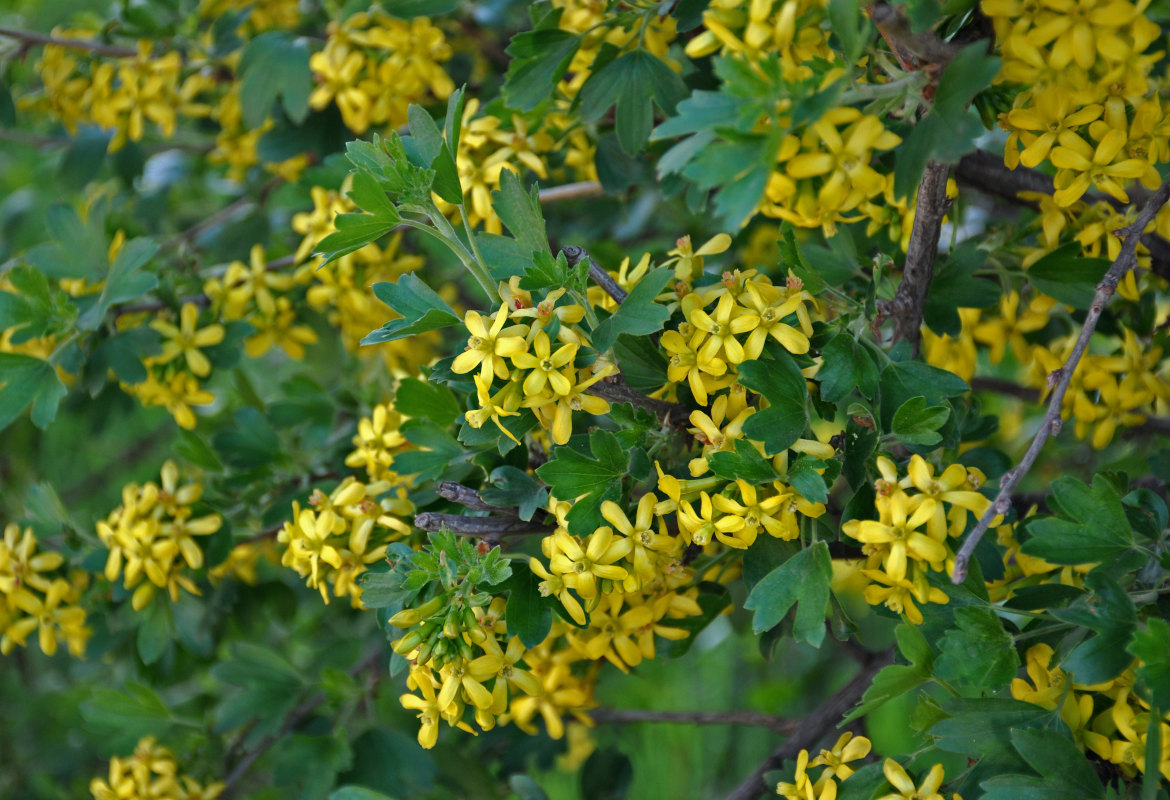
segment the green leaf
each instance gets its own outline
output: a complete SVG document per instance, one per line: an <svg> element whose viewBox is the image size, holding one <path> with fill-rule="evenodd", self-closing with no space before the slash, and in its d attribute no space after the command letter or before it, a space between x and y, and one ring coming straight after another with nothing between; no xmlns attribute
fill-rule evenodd
<svg viewBox="0 0 1170 800"><path fill-rule="evenodd" d="M463 195L455 160L450 148L444 140L438 126L428 112L420 106L412 104L408 107L409 130L418 147L424 160L435 171L431 188L445 201L454 205L463 205Z"/></svg>
<svg viewBox="0 0 1170 800"><path fill-rule="evenodd" d="M138 238L126 242L118 252L106 276L102 291L97 301L81 314L76 325L82 330L92 330L98 327L112 304L133 300L154 289L158 283L157 278L152 274L140 272L141 268L158 252L158 244L147 238Z"/></svg>
<svg viewBox="0 0 1170 800"><path fill-rule="evenodd" d="M896 197L912 198L927 162L953 163L974 148L976 140L985 130L977 111L968 107L975 94L986 88L999 73L1001 60L987 53L986 43L981 41L968 46L958 53L945 68L940 78L931 110L915 127L899 149L894 172L894 192Z"/></svg>
<svg viewBox="0 0 1170 800"><path fill-rule="evenodd" d="M506 51L512 58L507 71L503 92L508 107L530 112L549 95L564 76L582 41L582 35L559 29L554 22L551 27L518 34L512 37Z"/></svg>
<svg viewBox="0 0 1170 800"><path fill-rule="evenodd" d="M1015 759L1014 752L1003 733L1012 728L1043 728L1060 719L1050 711L1026 702L1002 697L981 698L953 698L943 701L943 708L950 716L934 725L930 731L939 749L977 759L989 757Z"/></svg>
<svg viewBox="0 0 1170 800"><path fill-rule="evenodd" d="M6 428L31 405L31 420L38 428L45 429L55 419L59 403L69 391L62 382L53 364L27 355L11 353L0 353L0 410L0 430Z"/></svg>
<svg viewBox="0 0 1170 800"><path fill-rule="evenodd" d="M1147 738L1145 754L1145 763L1150 766L1143 777L1142 790L1142 800L1154 800L1162 795L1160 788L1162 781L1162 771L1152 765L1161 765L1164 759L1164 752L1161 740L1164 726L1162 723L1163 717L1160 706L1155 705L1148 714L1147 728L1146 732Z"/></svg>
<svg viewBox="0 0 1170 800"><path fill-rule="evenodd" d="M452 425L461 412L460 406L453 393L445 386L412 378L404 378L399 384L395 397L395 406L398 411L410 417L423 417L431 420L441 427L446 428Z"/></svg>
<svg viewBox="0 0 1170 800"><path fill-rule="evenodd" d="M770 462L761 455L752 444L743 439L736 439L735 444L735 452L720 451L713 453L706 458L714 475L729 481L742 479L753 485L758 485L776 480L780 478Z"/></svg>
<svg viewBox="0 0 1170 800"><path fill-rule="evenodd" d="M1055 564L1082 564L1109 561L1135 546L1134 534L1126 518L1119 494L1114 486L1101 475L1096 475L1090 488L1070 476L1059 478L1052 485L1053 496L1065 518L1048 517L1031 521L1028 526L1029 537L1022 547L1024 553L1047 560Z"/></svg>
<svg viewBox="0 0 1170 800"><path fill-rule="evenodd" d="M174 634L170 604L166 598L156 595L153 601L139 615L139 623L136 638L137 651L143 662L148 665L157 662L168 649Z"/></svg>
<svg viewBox="0 0 1170 800"><path fill-rule="evenodd" d="M517 174L505 169L500 175L500 188L492 192L493 207L502 222L528 253L545 253L551 255L539 198L539 187L534 183L530 190L526 190Z"/></svg>
<svg viewBox="0 0 1170 800"><path fill-rule="evenodd" d="M519 562L512 568L512 576L506 585L509 593L505 609L505 620L509 637L518 636L525 647L534 648L544 641L550 631L552 622L552 598L542 595L539 589L540 581L525 564Z"/></svg>
<svg viewBox="0 0 1170 800"><path fill-rule="evenodd" d="M802 453L790 466L785 477L788 484L807 500L816 503L824 503L828 501L828 487L823 476L818 470L824 470L828 466L827 462Z"/></svg>
<svg viewBox="0 0 1170 800"><path fill-rule="evenodd" d="M670 311L663 305L656 303L655 299L673 276L673 269L669 267L659 267L645 274L613 315L601 321L591 337L593 346L602 353L611 349L618 335L645 336L662 330L664 324L670 317Z"/></svg>
<svg viewBox="0 0 1170 800"><path fill-rule="evenodd" d="M6 83L0 83L0 127L13 127L16 123L16 108L10 91Z"/></svg>
<svg viewBox="0 0 1170 800"><path fill-rule="evenodd" d="M1038 290L1077 309L1086 309L1091 305L1096 286L1108 270L1111 262L1107 259L1082 257L1082 246L1076 242L1071 242L1045 255L1029 267L1026 273L1028 281Z"/></svg>
<svg viewBox="0 0 1170 800"><path fill-rule="evenodd" d="M904 402L895 413L892 422L891 432L906 444L911 445L932 446L942 441L942 436L937 432L947 421L950 415L949 407L942 405L927 407L925 397L920 395Z"/></svg>
<svg viewBox="0 0 1170 800"><path fill-rule="evenodd" d="M18 266L5 273L15 292L0 292L0 330L17 329L10 333L10 342L16 344L47 335L57 335L67 332L77 316L77 310L63 290L51 284L45 274L39 270L25 266Z"/></svg>
<svg viewBox="0 0 1170 800"><path fill-rule="evenodd" d="M961 396L970 390L966 382L951 372L916 361L892 362L885 367L880 376L880 399L883 430L890 430L895 412L908 400L920 396L924 397L928 406L939 406L946 398Z"/></svg>
<svg viewBox="0 0 1170 800"><path fill-rule="evenodd" d="M1127 648L1128 652L1143 663L1136 671L1139 679L1148 691L1153 705L1161 709L1170 708L1170 625L1166 620L1151 616L1146 622L1146 626L1135 633Z"/></svg>
<svg viewBox="0 0 1170 800"><path fill-rule="evenodd" d="M877 391L879 373L871 357L849 334L841 333L832 338L822 349L823 364L816 377L820 387L820 395L823 400L836 403L856 389L865 397L872 399Z"/></svg>
<svg viewBox="0 0 1170 800"><path fill-rule="evenodd" d="M1010 733L1012 744L1028 765L1044 778L1049 786L1065 788L1068 797L1074 796L1088 800L1105 797L1105 793L1095 770L1071 739L1066 736L1051 730L1013 729Z"/></svg>
<svg viewBox="0 0 1170 800"><path fill-rule="evenodd" d="M975 277L975 272L986 263L987 252L979 248L977 239L970 239L955 247L941 266L935 271L924 308L923 321L938 335L959 336L962 327L958 308L984 308L997 304L1001 295L1001 289L997 281Z"/></svg>
<svg viewBox="0 0 1170 800"><path fill-rule="evenodd" d="M133 740L148 735L162 736L169 728L173 719L166 706L152 689L142 683L128 682L123 692L108 688L95 688L89 698L80 704L81 716L96 733L119 735Z"/></svg>
<svg viewBox="0 0 1170 800"><path fill-rule="evenodd" d="M530 264L520 282L520 288L528 290L551 288L559 288L567 285L572 282L572 274L568 264L567 259L563 252L559 252L555 258L548 252L538 250L532 253Z"/></svg>
<svg viewBox="0 0 1170 800"><path fill-rule="evenodd" d="M980 607L957 608L954 615L956 627L946 631L940 643L940 655L935 664L935 674L941 678L972 690L992 692L1003 688L1015 677L1020 661L1011 636L1005 631L1001 622L992 610Z"/></svg>
<svg viewBox="0 0 1170 800"><path fill-rule="evenodd" d="M621 800L626 797L630 785L634 777L634 767L629 757L613 747L605 747L592 753L580 769L580 795L583 800Z"/></svg>
<svg viewBox="0 0 1170 800"><path fill-rule="evenodd" d="M587 535L606 523L600 514L600 505L606 500L616 501L620 498L622 479L627 473L630 457L613 434L604 430L595 430L589 437L591 455L583 453L569 446L559 446L553 452L553 458L536 469L537 476L551 487L552 494L559 500L576 501L567 519L569 532L581 536Z"/></svg>
<svg viewBox="0 0 1170 800"><path fill-rule="evenodd" d="M934 653L924 636L916 627L904 623L897 626L895 633L899 651L910 663L909 665L892 664L880 669L865 692L859 705L843 718L842 725L865 715L888 701L920 686L931 678L934 660Z"/></svg>
<svg viewBox="0 0 1170 800"><path fill-rule="evenodd" d="M653 123L652 99L668 116L674 113L676 105L686 96L687 90L680 77L660 59L649 52L640 48L625 53L592 75L581 89L581 114L586 121L592 122L597 120L616 103L615 127L619 142L626 153L633 155L640 151L649 138Z"/></svg>
<svg viewBox="0 0 1170 800"><path fill-rule="evenodd" d="M750 416L743 425L744 434L749 438L764 443L768 454L776 454L788 448L804 433L808 423L808 394L805 379L792 357L780 348L769 349L776 360L770 362L761 360L747 362L739 366L740 384L768 399L769 407Z"/></svg>
<svg viewBox="0 0 1170 800"><path fill-rule="evenodd" d="M403 338L420 333L452 326L462 322L449 305L418 277L409 273L401 276L396 283L380 282L373 284L374 295L403 317L388 322L365 337L361 344L374 344Z"/></svg>
<svg viewBox="0 0 1170 800"><path fill-rule="evenodd" d="M871 26L867 24L861 10L861 3L857 0L829 0L828 13L831 31L837 36L846 62L854 64L869 41Z"/></svg>
<svg viewBox="0 0 1170 800"><path fill-rule="evenodd" d="M397 225L400 221L400 216L396 208L389 198L381 183L371 174L361 171L354 171L349 196L358 207L383 223ZM350 220L346 225L356 225L360 220L360 215L353 215L359 218L355 220ZM350 236L356 235L356 229L352 229Z"/></svg>
<svg viewBox="0 0 1170 800"><path fill-rule="evenodd" d="M548 796L536 781L527 775L521 774L514 774L509 777L508 784L513 793L521 800L548 800Z"/></svg>
<svg viewBox="0 0 1170 800"><path fill-rule="evenodd" d="M313 88L313 75L309 65L310 51L306 40L281 31L270 31L256 36L244 48L237 71L241 78L240 91L240 105L246 126L250 128L259 128L269 116L274 102L279 98L284 111L291 120L298 125L306 119L309 109L308 100Z"/></svg>
<svg viewBox="0 0 1170 800"><path fill-rule="evenodd" d="M414 418L403 423L399 430L403 436L418 448L402 453L395 458L395 470L404 475L416 475L416 482L438 479L448 467L456 462L465 460L467 453L454 437L445 428L426 418Z"/></svg>
<svg viewBox="0 0 1170 800"><path fill-rule="evenodd" d="M343 786L333 791L329 796L328 800L395 800L389 796L361 786Z"/></svg>
<svg viewBox="0 0 1170 800"><path fill-rule="evenodd" d="M362 248L393 231L400 221L395 210L393 216L353 213L337 215L333 220L337 230L324 238L315 246L313 253L324 256L323 265Z"/></svg>
<svg viewBox="0 0 1170 800"><path fill-rule="evenodd" d="M490 504L505 508L516 508L521 520L530 521L537 510L546 507L548 500L548 490L527 473L515 467L504 465L493 470L490 476L491 485L483 487L479 492L481 499Z"/></svg>
<svg viewBox="0 0 1170 800"><path fill-rule="evenodd" d="M755 611L752 624L753 630L757 635L773 628L785 617L792 605L798 603L794 629L794 640L807 642L815 647L819 647L825 635L825 610L829 597L829 583L832 577L832 563L826 543L819 541L804 549L772 571L754 587L744 604L745 609Z"/></svg>
<svg viewBox="0 0 1170 800"><path fill-rule="evenodd" d="M619 334L613 347L614 356L629 386L637 391L651 394L667 383L666 360L660 348L648 337L637 337L624 334Z"/></svg>

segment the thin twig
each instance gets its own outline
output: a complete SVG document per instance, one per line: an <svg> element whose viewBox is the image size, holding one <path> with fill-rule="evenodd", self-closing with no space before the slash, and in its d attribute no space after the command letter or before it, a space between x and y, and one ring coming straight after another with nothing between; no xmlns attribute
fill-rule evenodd
<svg viewBox="0 0 1170 800"><path fill-rule="evenodd" d="M919 345L921 324L928 290L933 277L942 221L949 207L946 191L949 166L932 160L927 164L919 187L914 220L901 280L892 303L895 341L909 341L916 353Z"/></svg>
<svg viewBox="0 0 1170 800"><path fill-rule="evenodd" d="M474 517L455 514L435 512L424 512L415 515L414 525L422 530L431 532L445 530L458 535L480 537L499 537L513 535L547 534L552 530L549 526L538 522L526 522L515 517Z"/></svg>
<svg viewBox="0 0 1170 800"><path fill-rule="evenodd" d="M761 727L783 734L790 734L796 725L795 721L759 712L749 711L673 711L596 709L587 713L594 722L605 724L654 723L707 725L735 725Z"/></svg>
<svg viewBox="0 0 1170 800"><path fill-rule="evenodd" d="M1008 380L989 377L973 377L968 383L974 391L986 391L1013 397L1032 403L1040 402L1041 398L1040 392L1034 388L1023 386Z"/></svg>
<svg viewBox="0 0 1170 800"><path fill-rule="evenodd" d="M323 693L317 693L304 701L286 715L279 731L262 739L255 748L247 752L241 760L228 775L224 782L224 787L218 800L229 800L235 788L260 757L312 715L315 710L326 702L327 696ZM352 677L356 677L366 670L372 668L383 655L383 648L377 647L350 668L347 672ZM382 671L375 671L380 675Z"/></svg>
<svg viewBox="0 0 1170 800"><path fill-rule="evenodd" d="M619 305L627 299L628 293L618 285L612 277L596 263L585 249L577 246L568 246L561 248L571 268L575 268L582 261L587 261L589 265L589 276L596 283Z"/></svg>
<svg viewBox="0 0 1170 800"><path fill-rule="evenodd" d="M977 545L996 517L1007 513L1011 506L1011 495L1016 486L1033 465L1049 437L1059 433L1062 424L1061 415L1062 403L1076 369L1107 303L1114 293L1119 282L1136 262L1135 252L1142 232L1170 197L1170 181L1166 181L1144 206L1133 224L1113 233L1122 239L1121 250L1096 289L1093 300L1071 354L1062 366L1049 375L1049 381L1053 388L1043 420L1031 444L1018 466L1001 476L999 494L968 536L956 557L952 577L953 583L960 584L965 580L970 559Z"/></svg>
<svg viewBox="0 0 1170 800"><path fill-rule="evenodd" d="M833 728L839 719L859 700L871 684L874 675L883 667L892 661L892 650L879 654L869 653L860 670L854 678L810 715L801 719L794 725L786 742L771 753L758 768L726 796L726 800L754 800L764 794L774 794L775 788L764 783L763 777L766 773L781 766L785 760L795 759L802 749L813 749Z"/></svg>
<svg viewBox="0 0 1170 800"><path fill-rule="evenodd" d="M598 381L588 388L587 392L612 402L627 403L643 408L657 415L663 422L677 426L684 425L690 416L687 408L677 403L649 397L629 387L622 375L618 374Z"/></svg>
<svg viewBox="0 0 1170 800"><path fill-rule="evenodd" d="M176 248L185 243L192 242L206 231L211 230L225 223L242 211L254 207L262 207L269 195L283 183L283 179L278 176L271 179L260 188L255 199L245 195L238 198L221 209L169 239L160 246L160 252L165 252Z"/></svg>
<svg viewBox="0 0 1170 800"><path fill-rule="evenodd" d="M57 46L88 51L100 55L115 57L134 57L138 56L138 50L125 48L90 40L66 39L29 31L0 27L0 37L15 39L21 41L25 46L42 45Z"/></svg>
<svg viewBox="0 0 1170 800"><path fill-rule="evenodd" d="M119 315L124 314L159 311L172 306L168 303L159 300L115 307L114 312ZM176 302L179 307L188 303L192 303L198 306L204 306L210 304L210 298L205 294L200 294L179 298ZM268 262L266 266L266 271L273 271L293 265L295 261L294 257L290 255ZM239 282L230 284L224 289L230 289L242 284L243 280Z"/></svg>
<svg viewBox="0 0 1170 800"><path fill-rule="evenodd" d="M604 195L604 191L600 183L596 181L583 181L541 189L539 193L540 202L544 204L570 200L590 198Z"/></svg>

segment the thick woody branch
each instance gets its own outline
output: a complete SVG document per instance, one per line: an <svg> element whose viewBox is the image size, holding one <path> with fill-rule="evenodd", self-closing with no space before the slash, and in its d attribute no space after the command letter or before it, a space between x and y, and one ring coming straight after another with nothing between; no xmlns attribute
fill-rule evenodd
<svg viewBox="0 0 1170 800"><path fill-rule="evenodd" d="M785 743L771 753L759 767L726 796L726 800L754 800L760 796L774 794L775 788L766 784L762 777L768 772L778 768L787 760L795 759L803 748L812 750L833 728L844 714L859 701L870 685L875 674L883 667L892 662L892 651L879 654L869 653L857 675L847 684L810 715L797 721Z"/></svg>
<svg viewBox="0 0 1170 800"><path fill-rule="evenodd" d="M942 221L950 205L945 190L950 166L932 160L927 164L919 187L914 220L901 280L892 304L891 312L894 322L894 341L909 341L917 353L919 343L923 312L929 287L933 277Z"/></svg>
<svg viewBox="0 0 1170 800"><path fill-rule="evenodd" d="M22 42L25 47L50 45L88 51L100 55L115 57L136 57L139 53L134 49L120 47L90 40L66 39L40 33L0 27L0 37L14 39Z"/></svg>
<svg viewBox="0 0 1170 800"><path fill-rule="evenodd" d="M790 734L797 723L791 720L759 712L745 711L722 712L694 711L615 710L603 709L596 709L588 713L594 722L605 724L654 723L706 725L733 725L761 727L783 734Z"/></svg>
<svg viewBox="0 0 1170 800"><path fill-rule="evenodd" d="M514 511L489 504L482 500L475 489L452 481L445 481L438 484L437 491L440 497L464 506L469 509L476 511L490 512L514 515Z"/></svg>
<svg viewBox="0 0 1170 800"><path fill-rule="evenodd" d="M968 536L955 560L952 581L957 585L965 581L969 562L977 545L996 517L1010 511L1012 492L1034 464L1049 437L1058 434L1062 425L1061 414L1062 404L1072 378L1107 303L1114 293L1119 282L1136 263L1136 248L1143 231L1170 197L1170 181L1166 181L1147 202L1132 225L1114 233L1122 239L1121 250L1096 289L1093 300L1071 354L1062 366L1049 375L1049 381L1053 388L1041 425L1019 465L1001 476L999 494Z"/></svg>

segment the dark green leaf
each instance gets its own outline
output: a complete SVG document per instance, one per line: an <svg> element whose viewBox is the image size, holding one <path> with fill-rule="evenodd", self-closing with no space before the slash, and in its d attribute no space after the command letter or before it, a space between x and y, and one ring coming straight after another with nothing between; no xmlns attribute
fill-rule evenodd
<svg viewBox="0 0 1170 800"><path fill-rule="evenodd" d="M1014 758L1014 751L1007 742L1003 732L1012 728L1046 728L1056 719L1051 711L1023 701L999 697L990 698L953 698L942 702L943 708L950 716L933 726L930 732L936 739L936 746L943 751L962 754L974 759L989 757Z"/></svg>
<svg viewBox="0 0 1170 800"><path fill-rule="evenodd" d="M955 610L955 627L945 633L940 643L941 653L935 664L935 672L940 678L977 691L994 692L1006 686L1015 676L1020 662L1011 638L994 612L987 608L968 607Z"/></svg>
<svg viewBox="0 0 1170 800"><path fill-rule="evenodd" d="M240 105L247 128L259 128L272 111L273 104L278 97L289 119L298 124L304 121L309 111L308 100L313 88L313 75L309 65L310 54L307 41L282 31L269 31L256 36L245 47L239 63L238 72L240 76Z"/></svg>
<svg viewBox="0 0 1170 800"><path fill-rule="evenodd" d="M133 300L154 289L159 282L153 274L140 272L141 268L158 252L158 245L148 238L137 238L126 242L120 249L111 265L98 300L79 316L77 324L82 331L96 329L112 304Z"/></svg>
<svg viewBox="0 0 1170 800"><path fill-rule="evenodd" d="M1109 561L1135 546L1134 535L1125 516L1119 493L1108 480L1098 474L1090 487L1070 477L1062 477L1052 484L1054 500L1071 520L1049 517L1030 521L1028 528L1030 536L1021 549L1027 554L1045 559L1057 564L1082 564Z"/></svg>
<svg viewBox="0 0 1170 800"><path fill-rule="evenodd" d="M634 769L629 757L612 747L606 747L593 752L581 768L581 782L580 786L582 800L620 800L626 796L634 777Z"/></svg>
<svg viewBox="0 0 1170 800"><path fill-rule="evenodd" d="M548 500L547 488L541 485L527 473L515 467L504 465L493 470L490 477L491 485L485 487L479 491L481 499L490 504L505 508L515 508L522 520L530 521L537 510L546 507Z"/></svg>
<svg viewBox="0 0 1170 800"><path fill-rule="evenodd" d="M719 451L708 456L707 460L712 472L717 476L729 480L742 479L753 485L758 485L776 480L778 476L770 461L764 458L753 445L743 439L736 439L735 444L735 452Z"/></svg>
<svg viewBox="0 0 1170 800"><path fill-rule="evenodd" d="M959 396L969 391L967 383L951 372L916 361L892 362L885 367L880 376L880 399L883 430L890 430L895 412L909 399L923 395L928 406L939 406L946 398Z"/></svg>
<svg viewBox="0 0 1170 800"><path fill-rule="evenodd" d="M667 383L666 360L661 351L649 337L638 337L619 334L613 347L614 355L629 386L637 391L651 394Z"/></svg>
<svg viewBox="0 0 1170 800"><path fill-rule="evenodd" d="M551 255L539 198L539 187L534 184L530 191L526 191L519 177L507 169L500 173L500 188L492 192L493 207L500 219L518 242L525 247L528 253L542 252Z"/></svg>
<svg viewBox="0 0 1170 800"><path fill-rule="evenodd" d="M392 320L369 334L362 340L362 344L373 344L407 337L419 333L451 326L459 323L460 319L445 301L419 278L412 274L404 274L396 283L384 282L374 283L373 288L375 296L401 315L401 319Z"/></svg>
<svg viewBox="0 0 1170 800"><path fill-rule="evenodd" d="M619 500L622 480L627 473L629 456L612 433L596 429L590 436L591 456L567 446L557 447L553 452L553 459L536 469L538 477L551 487L552 494L560 500L577 500L568 519L570 533L583 536L589 534L605 523L600 514L600 504L606 500Z"/></svg>
<svg viewBox="0 0 1170 800"><path fill-rule="evenodd" d="M343 256L360 249L390 233L400 221L395 211L394 216L352 213L338 215L333 219L337 230L324 238L317 244L313 252L324 256L323 264L327 264Z"/></svg>
<svg viewBox="0 0 1170 800"><path fill-rule="evenodd" d="M437 479L450 466L456 462L464 460L467 454L459 443L444 429L428 418L414 418L403 423L400 430L404 437L418 448L399 454L395 459L395 470L404 475L416 475L416 482Z"/></svg>
<svg viewBox="0 0 1170 800"><path fill-rule="evenodd" d="M745 609L755 611L753 618L753 632L759 634L776 626L787 614L792 605L798 603L794 631L796 641L804 641L818 648L825 635L825 611L829 595L829 583L832 577L832 563L827 546L822 540L806 548L771 572L753 588L744 605Z"/></svg>
<svg viewBox="0 0 1170 800"><path fill-rule="evenodd" d="M655 299L673 276L673 269L669 267L659 267L644 275L613 315L601 321L592 336L592 344L597 350L604 352L610 350L619 334L626 334L637 337L659 332L670 316L669 310L663 305L656 303Z"/></svg>
<svg viewBox="0 0 1170 800"><path fill-rule="evenodd" d="M836 403L857 388L864 397L872 399L877 391L879 374L877 369L864 347L858 344L850 334L841 333L829 341L822 350L823 364L816 377L820 385L820 394L823 400Z"/></svg>
<svg viewBox="0 0 1170 800"><path fill-rule="evenodd" d="M794 275L802 281L806 289L815 294L823 292L827 286L826 282L814 271L802 253L796 239L795 228L790 222L784 221L781 225L781 237L778 243L781 256L781 266L792 271Z"/></svg>
<svg viewBox="0 0 1170 800"><path fill-rule="evenodd" d="M530 290L548 288L557 288L565 286L571 281L571 272L566 258L563 252L558 253L555 258L548 252L541 250L536 250L532 255L529 266L520 282L520 288Z"/></svg>
<svg viewBox="0 0 1170 800"><path fill-rule="evenodd" d="M552 620L552 598L542 595L539 589L540 579L524 564L518 563L513 567L512 575L507 584L509 593L505 609L505 620L509 636L518 636L525 647L532 648L537 647L547 636L551 628Z"/></svg>
<svg viewBox="0 0 1170 800"><path fill-rule="evenodd" d="M0 353L0 410L0 430L6 428L31 405L31 419L38 428L45 429L55 419L59 403L68 391L58 375L56 368L48 362L27 355L11 353Z"/></svg>
<svg viewBox="0 0 1170 800"><path fill-rule="evenodd" d="M899 652L909 661L909 665L892 664L880 669L870 686L865 692L860 703L842 721L842 725L863 716L884 703L918 687L931 678L934 660L934 654L928 642L918 629L908 624L900 624L895 630Z"/></svg>
<svg viewBox="0 0 1170 800"><path fill-rule="evenodd" d="M616 103L615 127L622 149L631 155L640 151L648 139L653 125L652 99L667 115L673 114L676 106L686 95L686 88L680 77L660 59L646 50L638 48L625 53L592 75L581 90L581 114L588 121L595 121Z"/></svg>
<svg viewBox="0 0 1170 800"><path fill-rule="evenodd" d="M743 431L748 438L764 442L769 454L776 454L788 448L803 434L808 423L808 395L806 382L794 360L784 351L777 349L770 351L779 356L775 361L750 361L739 366L740 383L752 391L764 396L769 401L769 407L750 416L744 424Z"/></svg>
<svg viewBox="0 0 1170 800"><path fill-rule="evenodd" d="M361 786L343 786L333 791L329 796L329 800L395 800L389 796Z"/></svg>
<svg viewBox="0 0 1170 800"><path fill-rule="evenodd" d="M166 706L152 689L140 683L131 682L126 684L124 693L107 687L94 689L88 700L81 703L81 715L89 726L96 732L106 734L117 734L132 739L148 735L162 736L171 725L172 717Z"/></svg>
<svg viewBox="0 0 1170 800"><path fill-rule="evenodd" d="M139 615L139 623L136 638L137 651L143 662L148 665L157 662L168 649L173 636L171 618L171 610L169 600L164 596L156 595L154 599Z"/></svg>
<svg viewBox="0 0 1170 800"><path fill-rule="evenodd" d="M1076 242L1071 242L1045 255L1030 266L1026 273L1029 282L1038 290L1062 302L1079 309L1087 309L1092 302L1096 285L1103 277L1110 265L1109 259L1082 257L1082 246Z"/></svg>
<svg viewBox="0 0 1170 800"><path fill-rule="evenodd" d="M412 378L404 378L399 384L395 397L395 409L408 416L428 418L444 429L449 427L462 411L453 393L445 386Z"/></svg>
<svg viewBox="0 0 1170 800"><path fill-rule="evenodd" d="M1146 622L1146 626L1135 633L1127 648L1129 653L1141 661L1142 665L1137 668L1137 677L1149 692L1153 705L1161 709L1170 708L1170 625L1166 620L1151 616Z"/></svg>
<svg viewBox="0 0 1170 800"><path fill-rule="evenodd" d="M932 446L942 441L942 436L937 432L946 422L951 413L949 407L942 405L927 407L926 398L920 395L909 399L902 404L895 413L892 422L891 432L905 443L909 445Z"/></svg>
<svg viewBox="0 0 1170 800"><path fill-rule="evenodd" d="M506 52L512 57L503 89L505 99L509 107L524 111L531 111L547 97L565 74L582 41L581 35L553 27L518 34L511 39Z"/></svg>
<svg viewBox="0 0 1170 800"><path fill-rule="evenodd" d="M1071 739L1059 733L1049 730L1025 729L1013 729L1010 733L1012 744L1029 766L1045 779L1049 786L1061 786L1067 791L1066 795L1091 800L1104 797L1104 791L1094 769Z"/></svg>

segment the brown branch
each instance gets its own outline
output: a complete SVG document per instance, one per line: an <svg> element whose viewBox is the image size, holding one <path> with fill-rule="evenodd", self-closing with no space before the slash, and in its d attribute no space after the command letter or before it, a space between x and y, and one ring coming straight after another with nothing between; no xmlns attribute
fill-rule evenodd
<svg viewBox="0 0 1170 800"><path fill-rule="evenodd" d="M665 423L680 426L685 425L690 413L684 406L673 402L649 397L631 388L625 381L624 377L619 374L598 381L587 389L588 393L612 402L627 403L643 408L655 414Z"/></svg>
<svg viewBox="0 0 1170 800"><path fill-rule="evenodd" d="M858 674L810 715L797 721L787 741L771 753L758 768L726 796L726 800L754 800L762 795L774 793L776 787L765 784L763 777L767 772L779 768L785 760L795 759L802 749L813 749L833 728L839 719L859 700L871 684L874 675L883 667L892 662L892 650L879 654L869 653Z"/></svg>
<svg viewBox="0 0 1170 800"><path fill-rule="evenodd" d="M1136 262L1136 249L1141 234L1170 197L1170 179L1147 201L1132 225L1113 233L1122 239L1121 250L1096 289L1093 300L1071 354L1062 366L1049 375L1049 381L1053 388L1043 420L1032 442L1018 466L1001 476L999 494L967 538L955 559L952 581L958 585L965 580L969 561L976 547L996 516L1007 513L1011 506L1011 496L1015 487L1032 466L1050 436L1058 434L1062 425L1061 414L1063 400L1075 371L1107 303L1114 293L1119 282Z"/></svg>
<svg viewBox="0 0 1170 800"><path fill-rule="evenodd" d="M492 512L515 515L514 511L489 504L482 500L475 489L452 481L445 481L438 484L437 491L440 497L464 506L474 511Z"/></svg>
<svg viewBox="0 0 1170 800"><path fill-rule="evenodd" d="M260 757L312 715L315 710L326 702L327 696L323 693L318 693L305 700L286 715L279 731L262 739L255 748L247 752L227 776L219 800L229 800L240 781ZM363 672L372 668L383 655L383 648L377 647L355 664L347 671L350 676L355 678ZM380 677L385 670L373 670L376 676Z"/></svg>
<svg viewBox="0 0 1170 800"><path fill-rule="evenodd" d="M910 341L915 352L918 351L923 312L929 287L933 277L942 220L950 205L945 192L950 166L933 161L927 163L919 188L914 219L901 281L891 305L894 324L894 341Z"/></svg>
<svg viewBox="0 0 1170 800"><path fill-rule="evenodd" d="M1013 170L1005 165L1001 156L982 150L977 150L963 157L956 166L954 174L957 181L986 194L998 197L1015 204L1034 208L1038 206L1034 201L1018 196L1022 192L1052 195L1054 191L1053 179L1039 170L1019 166ZM1151 272L1166 280L1170 280L1170 243L1155 233L1142 233L1141 242L1151 254ZM1088 195L1084 199L1085 203L1106 202L1118 209L1123 209L1126 205L1108 195Z"/></svg>
<svg viewBox="0 0 1170 800"><path fill-rule="evenodd" d="M1041 399L1040 392L1034 388L1023 386L1008 380L998 378L977 376L972 378L969 382L970 387L976 391L985 391L1014 397L1030 403L1038 403Z"/></svg>
<svg viewBox="0 0 1170 800"><path fill-rule="evenodd" d="M25 47L40 45L57 46L87 51L100 55L115 57L136 57L139 52L135 49L125 48L90 40L66 39L29 31L0 27L0 37L14 39L22 42Z"/></svg>
<svg viewBox="0 0 1170 800"><path fill-rule="evenodd" d="M270 194L283 183L283 179L277 176L265 183L259 190L255 199L248 196L241 196L216 212L169 239L160 246L160 252L164 252L193 241L205 232L225 223L242 211L254 207L262 207Z"/></svg>
<svg viewBox="0 0 1170 800"><path fill-rule="evenodd" d="M618 285L612 277L596 263L584 248L572 245L561 248L571 268L576 268L580 262L587 261L589 265L589 277L607 292L611 298L620 305L627 299L628 293Z"/></svg>
<svg viewBox="0 0 1170 800"><path fill-rule="evenodd" d="M604 190L598 181L583 181L540 189L539 198L542 204L578 199L590 198L604 195Z"/></svg>
<svg viewBox="0 0 1170 800"><path fill-rule="evenodd" d="M423 512L415 516L414 525L422 530L431 532L445 530L458 535L480 537L500 537L514 535L548 534L553 530L547 525L536 522L526 522L514 517L474 517L455 514L435 512Z"/></svg>
<svg viewBox="0 0 1170 800"><path fill-rule="evenodd" d="M594 722L605 724L625 724L646 722L653 723L711 725L736 725L761 727L783 734L790 734L796 725L795 721L759 712L747 711L722 712L718 711L676 711L595 709L587 713Z"/></svg>

